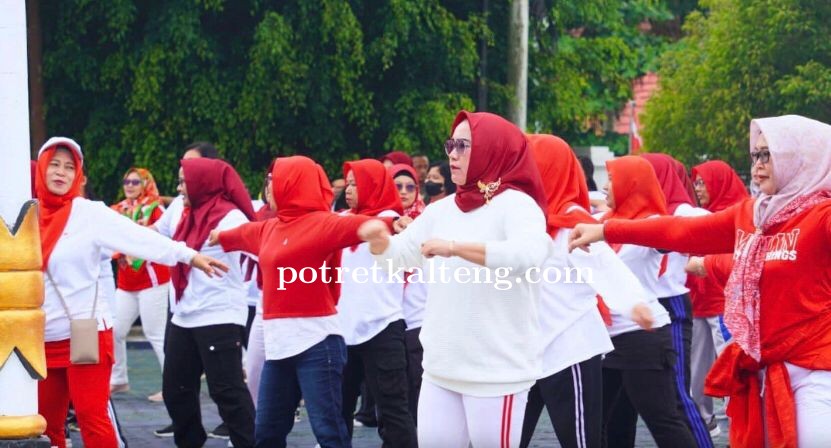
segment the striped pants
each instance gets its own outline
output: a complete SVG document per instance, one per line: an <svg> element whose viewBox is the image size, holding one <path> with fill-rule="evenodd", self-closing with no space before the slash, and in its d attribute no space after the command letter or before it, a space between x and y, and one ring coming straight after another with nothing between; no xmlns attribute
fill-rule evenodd
<svg viewBox="0 0 831 448"><path fill-rule="evenodd" d="M434 384L427 379L423 379L418 408L418 444L422 447L465 448L471 445L475 448L504 448L515 447L519 445L528 391L522 391L516 394L496 397L473 397L448 390Z"/></svg>
<svg viewBox="0 0 831 448"><path fill-rule="evenodd" d="M601 447L603 398L602 381L602 367L601 354L537 381L530 391L522 431L521 448L525 448L529 446L542 410L546 408L560 444L563 448L597 448Z"/></svg>

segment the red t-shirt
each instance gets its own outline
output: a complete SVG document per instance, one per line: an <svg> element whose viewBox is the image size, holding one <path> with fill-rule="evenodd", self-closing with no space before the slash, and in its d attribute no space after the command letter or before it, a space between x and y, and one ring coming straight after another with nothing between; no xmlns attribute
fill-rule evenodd
<svg viewBox="0 0 831 448"><path fill-rule="evenodd" d="M361 224L373 218L359 215L338 215L331 212L316 211L287 223L275 218L264 221L249 223L220 233L219 241L224 251L244 251L258 256L260 270L263 280L263 315L264 319L299 317L317 317L335 314L340 291L335 268L340 267L340 251L344 248L362 243L356 233ZM324 273L320 270L325 261L327 269ZM392 218L386 218L387 225L392 225ZM292 282L292 272L297 273L297 278ZM316 271L313 278L311 270Z"/></svg>
<svg viewBox="0 0 831 448"><path fill-rule="evenodd" d="M117 288L126 291L139 291L164 284L170 281L170 271L168 266L142 261L140 266L137 270L131 265L120 262L118 263ZM148 225L152 225L161 217L163 210L159 207L155 207L148 221Z"/></svg>

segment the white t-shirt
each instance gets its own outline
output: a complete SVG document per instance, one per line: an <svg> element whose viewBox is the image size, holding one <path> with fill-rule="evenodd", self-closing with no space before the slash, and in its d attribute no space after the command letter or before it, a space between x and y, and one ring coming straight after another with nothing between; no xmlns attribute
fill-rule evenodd
<svg viewBox="0 0 831 448"><path fill-rule="evenodd" d="M341 320L341 327L346 345L356 345L366 342L378 334L393 322L403 319L403 310L404 288L403 275L399 278L387 276L386 270L375 269L378 283L373 282L374 278L370 277L361 283L362 278L349 274L358 269L371 269L375 264L375 260L370 252L368 243L362 243L354 249L349 247L342 250L341 257L342 280L337 308L337 312ZM396 217L399 215L393 211L384 211L377 216L382 217Z"/></svg>
<svg viewBox="0 0 831 448"><path fill-rule="evenodd" d="M460 211L453 195L432 204L403 232L392 237L387 252L375 257L383 267L391 259L394 266L405 268L422 267L424 278L431 281L427 287L427 300L420 337L424 350L424 378L446 389L467 395L486 397L502 396L527 390L540 377L542 356L538 318L539 286L524 281L525 272L532 267L541 265L548 255L550 238L545 231L545 218L541 209L531 197L519 191L508 189L491 199L490 203L467 213ZM437 239L484 244L486 249L485 268L458 257L425 259L421 254L421 244L431 239Z"/></svg>
<svg viewBox="0 0 831 448"><path fill-rule="evenodd" d="M660 278L655 290L659 298L665 298L672 297L688 293L689 289L686 287L687 275L685 267L689 259L689 255L676 252L669 252L667 255L667 266L666 271ZM701 216L709 214L707 210L697 207L693 207L688 204L681 204L676 209L673 215L677 216L690 217Z"/></svg>
<svg viewBox="0 0 831 448"><path fill-rule="evenodd" d="M543 369L543 378L554 374L570 366L613 350L613 346L608 331L597 307L597 294L601 295L611 312L623 316L631 316L632 307L645 300L646 294L638 280L605 242L593 243L588 253L578 249L568 253L568 236L572 229L560 229L552 241L551 254L542 267L540 321L544 344Z"/></svg>

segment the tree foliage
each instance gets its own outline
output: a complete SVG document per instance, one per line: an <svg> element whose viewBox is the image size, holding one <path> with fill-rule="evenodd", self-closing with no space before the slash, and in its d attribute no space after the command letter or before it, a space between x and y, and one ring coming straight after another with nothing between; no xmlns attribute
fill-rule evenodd
<svg viewBox="0 0 831 448"><path fill-rule="evenodd" d="M739 167L748 167L748 136L749 122L751 118L796 113L827 122L831 119L831 43L828 36L831 31L831 3L823 0L705 0L700 3L708 13L694 12L689 16L685 28L688 35L662 57L660 68L662 91L647 104L643 134L649 151L669 152L691 164L705 158L721 158Z"/></svg>
<svg viewBox="0 0 831 448"><path fill-rule="evenodd" d="M68 0L41 4L46 120L49 133L76 137L88 155L86 168L92 184L109 201L118 193L119 178L129 166L145 166L152 170L164 191L172 191L182 147L195 140L215 141L223 158L232 163L254 190L258 189L266 165L277 155L306 154L321 162L332 176L338 174L343 160L376 156L393 149L424 153L437 160L454 114L462 108L503 112L512 93L505 83L508 2L476 0L389 0L382 2L362 0L273 1L265 0L114 0L106 2ZM555 132L578 144L615 141L607 132L615 111L630 97L630 81L651 67L668 39L640 28L644 21L660 22L674 18L666 3L656 0L598 0L572 1L532 0L529 90L529 131ZM816 87L805 83L817 70L807 66L803 75L788 82L788 90L797 96ZM476 104L479 82L487 85L488 103Z"/></svg>

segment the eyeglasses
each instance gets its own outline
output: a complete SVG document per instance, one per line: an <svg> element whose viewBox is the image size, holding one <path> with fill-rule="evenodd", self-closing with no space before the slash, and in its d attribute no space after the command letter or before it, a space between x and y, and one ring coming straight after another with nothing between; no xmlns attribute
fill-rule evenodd
<svg viewBox="0 0 831 448"><path fill-rule="evenodd" d="M138 186L142 184L142 180L140 179L123 179L123 185L126 186L130 186L130 185L134 186Z"/></svg>
<svg viewBox="0 0 831 448"><path fill-rule="evenodd" d="M750 154L752 163L750 165L755 165L757 161L765 164L769 163L770 159L770 155L771 155L769 151L759 151L757 152L751 152Z"/></svg>
<svg viewBox="0 0 831 448"><path fill-rule="evenodd" d="M705 182L701 178L697 179L693 182L693 186L698 188L703 187L705 187Z"/></svg>
<svg viewBox="0 0 831 448"><path fill-rule="evenodd" d="M471 142L467 139L448 139L444 144L444 148L447 155L450 156L453 151L455 150L459 156L463 156L467 149L471 147Z"/></svg>
<svg viewBox="0 0 831 448"><path fill-rule="evenodd" d="M408 193L413 193L416 189L416 185L414 184L409 184L395 183L395 186L398 191L400 191L403 189Z"/></svg>

